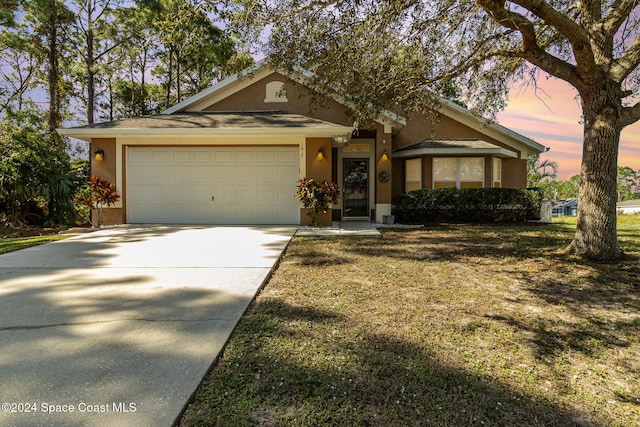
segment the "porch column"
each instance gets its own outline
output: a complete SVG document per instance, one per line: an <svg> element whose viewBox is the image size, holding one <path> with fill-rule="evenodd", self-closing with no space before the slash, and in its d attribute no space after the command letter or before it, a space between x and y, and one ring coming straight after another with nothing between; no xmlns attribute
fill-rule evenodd
<svg viewBox="0 0 640 427"><path fill-rule="evenodd" d="M383 223L383 215L391 215L392 193L392 183L393 179L400 179L400 177L394 177L392 173L392 164L391 160L392 150L392 131L390 126L376 123L375 163L375 173L373 179L375 179L375 223Z"/></svg>

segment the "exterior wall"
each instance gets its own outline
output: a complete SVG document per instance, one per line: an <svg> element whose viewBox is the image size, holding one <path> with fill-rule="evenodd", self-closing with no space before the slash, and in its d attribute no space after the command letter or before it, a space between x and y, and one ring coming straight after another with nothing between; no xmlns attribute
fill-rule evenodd
<svg viewBox="0 0 640 427"><path fill-rule="evenodd" d="M502 187L507 188L518 188L523 189L527 188L527 161L523 159L503 159L502 164Z"/></svg>
<svg viewBox="0 0 640 427"><path fill-rule="evenodd" d="M306 177L320 182L325 181L331 182L333 179L332 171L333 157L332 142L331 138L306 138ZM320 226L330 226L332 222L332 210L330 209L327 213L319 215L318 220ZM300 217L300 221L301 225L310 225L311 222L308 213L309 209L301 208ZM322 150L324 159L318 161L317 156L319 150Z"/></svg>
<svg viewBox="0 0 640 427"><path fill-rule="evenodd" d="M90 148L91 156L91 175L100 177L111 182L116 182L116 166L117 162L116 149L116 138L97 138L92 140ZM94 152L98 149L102 149L105 152L103 160L96 160Z"/></svg>
<svg viewBox="0 0 640 427"><path fill-rule="evenodd" d="M437 121L431 120L422 116L415 116L407 120L407 125L394 137L394 149L405 147L419 142L429 138L472 138L479 139L516 152L520 158L521 152L515 148L488 136L480 132L443 115L439 115Z"/></svg>
<svg viewBox="0 0 640 427"><path fill-rule="evenodd" d="M90 173L93 176L98 176L110 182L118 183L117 176L117 168L119 156L117 154L117 146L115 138L96 138L91 140L90 149L91 156ZM124 213L121 202L111 207L103 207L102 212L102 223L105 225L121 224L125 222ZM98 226L98 218L97 209L93 208L91 214L91 221L93 226ZM101 149L105 152L103 160L96 160L94 153L97 149ZM119 186L119 192L122 201L124 196Z"/></svg>
<svg viewBox="0 0 640 427"><path fill-rule="evenodd" d="M274 73L262 79L257 81L246 88L208 107L203 111L244 111L251 110L256 111L283 110L289 113L299 114L351 127L354 121L348 119L346 107L332 100L325 100L318 105L319 95L315 92L293 81L278 73ZM287 102L265 102L266 85L275 81L284 82Z"/></svg>
<svg viewBox="0 0 640 427"><path fill-rule="evenodd" d="M391 214L393 176L392 165L392 145L393 137L391 133L384 133L384 125L376 124L375 152L374 156L375 162L375 168L373 171L371 179L375 181L375 210L373 217L377 223L383 223L383 216ZM386 182L382 182L380 178L380 174L385 172L391 174L391 178ZM383 153L387 155L387 159L382 159Z"/></svg>

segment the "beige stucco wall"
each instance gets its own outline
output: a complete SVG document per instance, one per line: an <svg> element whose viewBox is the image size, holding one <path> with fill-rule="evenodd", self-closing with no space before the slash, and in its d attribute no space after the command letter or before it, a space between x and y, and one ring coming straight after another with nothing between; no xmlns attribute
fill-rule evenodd
<svg viewBox="0 0 640 427"><path fill-rule="evenodd" d="M90 149L91 156L90 175L100 177L106 180L117 184L117 190L121 197L119 201L110 207L106 206L102 208L102 223L105 225L121 224L125 222L123 205L124 197L121 185L118 185L117 171L120 158L117 151L117 142L115 138L95 138L91 140ZM92 209L91 220L94 226L98 226L98 215L96 209ZM102 160L96 160L94 154L97 149L101 149L105 152Z"/></svg>
<svg viewBox="0 0 640 427"><path fill-rule="evenodd" d="M521 152L515 147L509 146L494 138L490 137L475 129L460 123L453 119L443 115L438 115L437 120L431 120L425 117L419 116L415 116L407 120L407 124L394 138L394 148L396 149L417 143L429 138L462 138L479 139L509 150L516 152L520 157Z"/></svg>
<svg viewBox="0 0 640 427"><path fill-rule="evenodd" d="M313 179L319 182L327 181L331 182L333 178L332 173L333 155L331 138L306 138L306 178ZM331 210L326 213L319 215L318 220L320 226L330 226L332 221L332 215ZM311 225L310 217L308 214L308 209L301 208L300 217L300 221L301 225ZM319 150L323 151L324 160L318 160L317 155Z"/></svg>
<svg viewBox="0 0 640 427"><path fill-rule="evenodd" d="M205 111L242 111L253 110L257 111L282 110L291 113L299 114L347 126L353 126L353 120L348 119L346 107L332 100L324 100L321 104L317 104L318 94L278 73L274 73L251 84L241 91L221 100L205 109ZM287 102L265 102L266 88L267 84L275 81L284 82Z"/></svg>

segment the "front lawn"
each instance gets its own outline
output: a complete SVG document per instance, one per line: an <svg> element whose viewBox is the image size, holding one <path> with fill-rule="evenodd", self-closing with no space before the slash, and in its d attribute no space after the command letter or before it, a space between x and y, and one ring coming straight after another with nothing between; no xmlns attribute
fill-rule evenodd
<svg viewBox="0 0 640 427"><path fill-rule="evenodd" d="M64 239L70 237L69 235L44 235L40 236L23 237L11 238L0 238L0 254L11 252L27 248Z"/></svg>
<svg viewBox="0 0 640 427"><path fill-rule="evenodd" d="M382 238L294 238L274 275L238 326L217 365L207 377L181 420L181 425L356 426L640 426L640 220L637 216L619 220L621 243L629 258L614 264L587 263L553 253L569 243L576 223L566 222L544 227L500 227L484 226L438 227L412 231L386 230Z"/></svg>

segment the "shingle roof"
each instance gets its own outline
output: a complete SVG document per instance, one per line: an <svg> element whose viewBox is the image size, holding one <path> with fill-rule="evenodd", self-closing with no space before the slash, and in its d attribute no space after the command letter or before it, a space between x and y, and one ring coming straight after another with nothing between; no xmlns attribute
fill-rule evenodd
<svg viewBox="0 0 640 427"><path fill-rule="evenodd" d="M297 114L293 114L282 111L235 111L231 112L189 112L136 117L57 130L60 135L73 137L89 141L93 138L103 137L136 136L170 136L174 137L189 136L242 135L295 135L327 137L351 135L352 129L345 126Z"/></svg>
<svg viewBox="0 0 640 427"><path fill-rule="evenodd" d="M274 128L335 127L336 124L297 114L293 114L277 110L279 111L245 111L223 112L187 112L181 113L152 115L129 118L75 127L70 129L169 129L179 128L183 129L204 128Z"/></svg>
<svg viewBox="0 0 640 427"><path fill-rule="evenodd" d="M443 138L441 139L427 139L411 145L394 150L393 153L395 157L408 157L429 154L443 155L466 154L493 154L508 157L515 157L518 155L513 151L479 139L463 138Z"/></svg>
<svg viewBox="0 0 640 427"><path fill-rule="evenodd" d="M458 139L426 139L420 142L395 150L394 153L399 152L418 149L491 149L500 148L496 145L479 139L469 139L462 138Z"/></svg>

